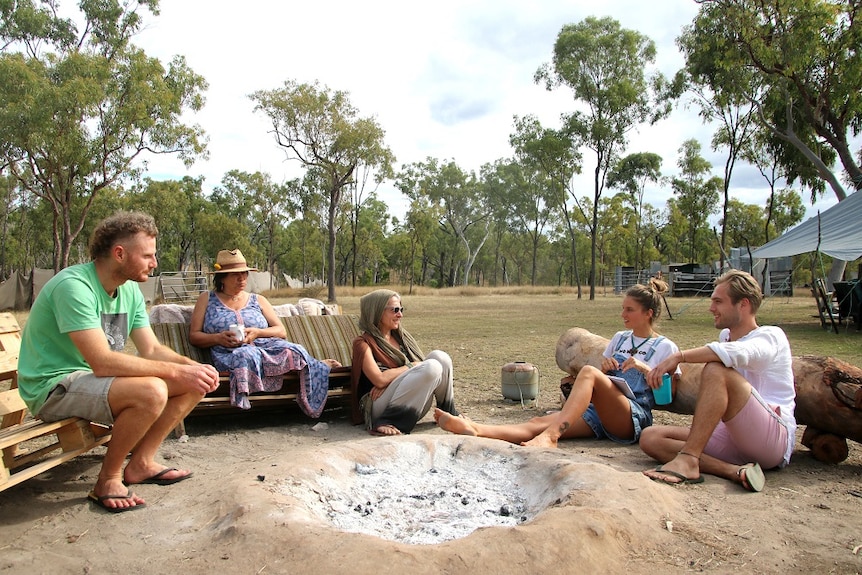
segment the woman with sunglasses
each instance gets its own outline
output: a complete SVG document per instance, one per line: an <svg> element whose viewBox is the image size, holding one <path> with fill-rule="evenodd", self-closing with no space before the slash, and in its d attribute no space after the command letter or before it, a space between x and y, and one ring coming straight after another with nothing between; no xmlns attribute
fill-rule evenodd
<svg viewBox="0 0 862 575"><path fill-rule="evenodd" d="M360 328L364 333L354 340L351 382L354 424L364 422L370 433L377 435L397 435L411 432L419 420L428 413L434 399L438 408L451 415L459 415L455 409L451 358L443 351L435 350L425 356L414 339L401 325L404 310L399 293L390 290L380 289L367 294L360 299Z"/></svg>

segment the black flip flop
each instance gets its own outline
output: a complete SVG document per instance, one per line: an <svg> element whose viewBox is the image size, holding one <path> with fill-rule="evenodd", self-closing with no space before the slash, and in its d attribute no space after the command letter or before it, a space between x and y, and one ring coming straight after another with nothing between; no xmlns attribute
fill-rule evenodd
<svg viewBox="0 0 862 575"><path fill-rule="evenodd" d="M660 465L653 469L655 472L662 473L680 480L678 481L668 481L667 478L648 476L651 480L658 481L670 485L698 484L704 482L704 477L700 475L695 478L689 478L675 471L664 469L664 465Z"/></svg>
<svg viewBox="0 0 862 575"><path fill-rule="evenodd" d="M119 513L136 510L146 507L144 503L133 506L125 507L110 507L105 505L105 501L109 499L131 499L133 495L130 489L125 495L111 495L97 496L93 490L87 495L87 499L94 503L103 509L111 513Z"/></svg>
<svg viewBox="0 0 862 575"><path fill-rule="evenodd" d="M174 484L189 478L194 474L191 472L182 476L171 478L163 478L164 475L172 471L180 471L175 468L166 468L150 477L134 483L139 484L153 484L165 486Z"/></svg>

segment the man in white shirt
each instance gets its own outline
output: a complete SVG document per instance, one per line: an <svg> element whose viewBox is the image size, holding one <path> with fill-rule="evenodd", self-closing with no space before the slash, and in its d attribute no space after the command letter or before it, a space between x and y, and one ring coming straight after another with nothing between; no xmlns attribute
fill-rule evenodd
<svg viewBox="0 0 862 575"><path fill-rule="evenodd" d="M643 451L664 464L643 473L652 479L671 484L703 482L702 473L711 474L737 482L750 491L761 491L766 483L762 469L782 467L789 462L795 442L795 390L790 346L784 331L775 326L758 326L755 316L763 298L760 287L750 274L735 269L717 278L709 312L713 314L715 327L721 330L719 340L698 348L681 351L664 360L646 376L656 385L664 373L672 373L680 363L705 363L691 427L653 426L644 430L639 443Z"/></svg>

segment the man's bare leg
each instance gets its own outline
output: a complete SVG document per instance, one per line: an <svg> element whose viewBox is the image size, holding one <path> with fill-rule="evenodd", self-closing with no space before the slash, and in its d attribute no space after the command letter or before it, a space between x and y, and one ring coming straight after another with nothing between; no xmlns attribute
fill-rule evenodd
<svg viewBox="0 0 862 575"><path fill-rule="evenodd" d="M115 415L111 438L93 491L97 498L110 495L123 496L130 491L123 481L123 466L126 457L142 439L148 430L161 415L167 401L166 389L162 381L156 378L116 378L109 389L108 400ZM104 500L104 506L112 508L132 507L144 503L143 499L134 494L129 499L115 498Z"/></svg>
<svg viewBox="0 0 862 575"><path fill-rule="evenodd" d="M703 371L691 429L668 427L646 428L641 437L641 446L645 453L664 463L662 468L692 479L699 477L701 472L719 476L736 481L741 479L738 473L739 466L702 454L704 449L719 421L730 419L740 411L751 395L751 386L736 371L717 363L707 363ZM675 484L679 479L655 470L649 470L642 472L648 477Z"/></svg>
<svg viewBox="0 0 862 575"><path fill-rule="evenodd" d="M140 482L165 470L165 466L157 463L155 457L162 444L168 435L176 426L199 402L203 395L193 392L179 392L176 387L167 382L168 399L161 414L145 433L138 443L132 450L132 454L124 472L125 481L129 484ZM182 469L168 471L161 476L164 481L188 476L190 471Z"/></svg>

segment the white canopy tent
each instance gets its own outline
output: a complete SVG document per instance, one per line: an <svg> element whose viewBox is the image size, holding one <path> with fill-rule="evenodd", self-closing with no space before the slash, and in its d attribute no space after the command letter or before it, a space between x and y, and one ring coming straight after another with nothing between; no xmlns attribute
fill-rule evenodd
<svg viewBox="0 0 862 575"><path fill-rule="evenodd" d="M853 193L844 200L799 225L752 252L754 258L773 258L817 251L841 260L852 261L862 257L862 193Z"/></svg>

